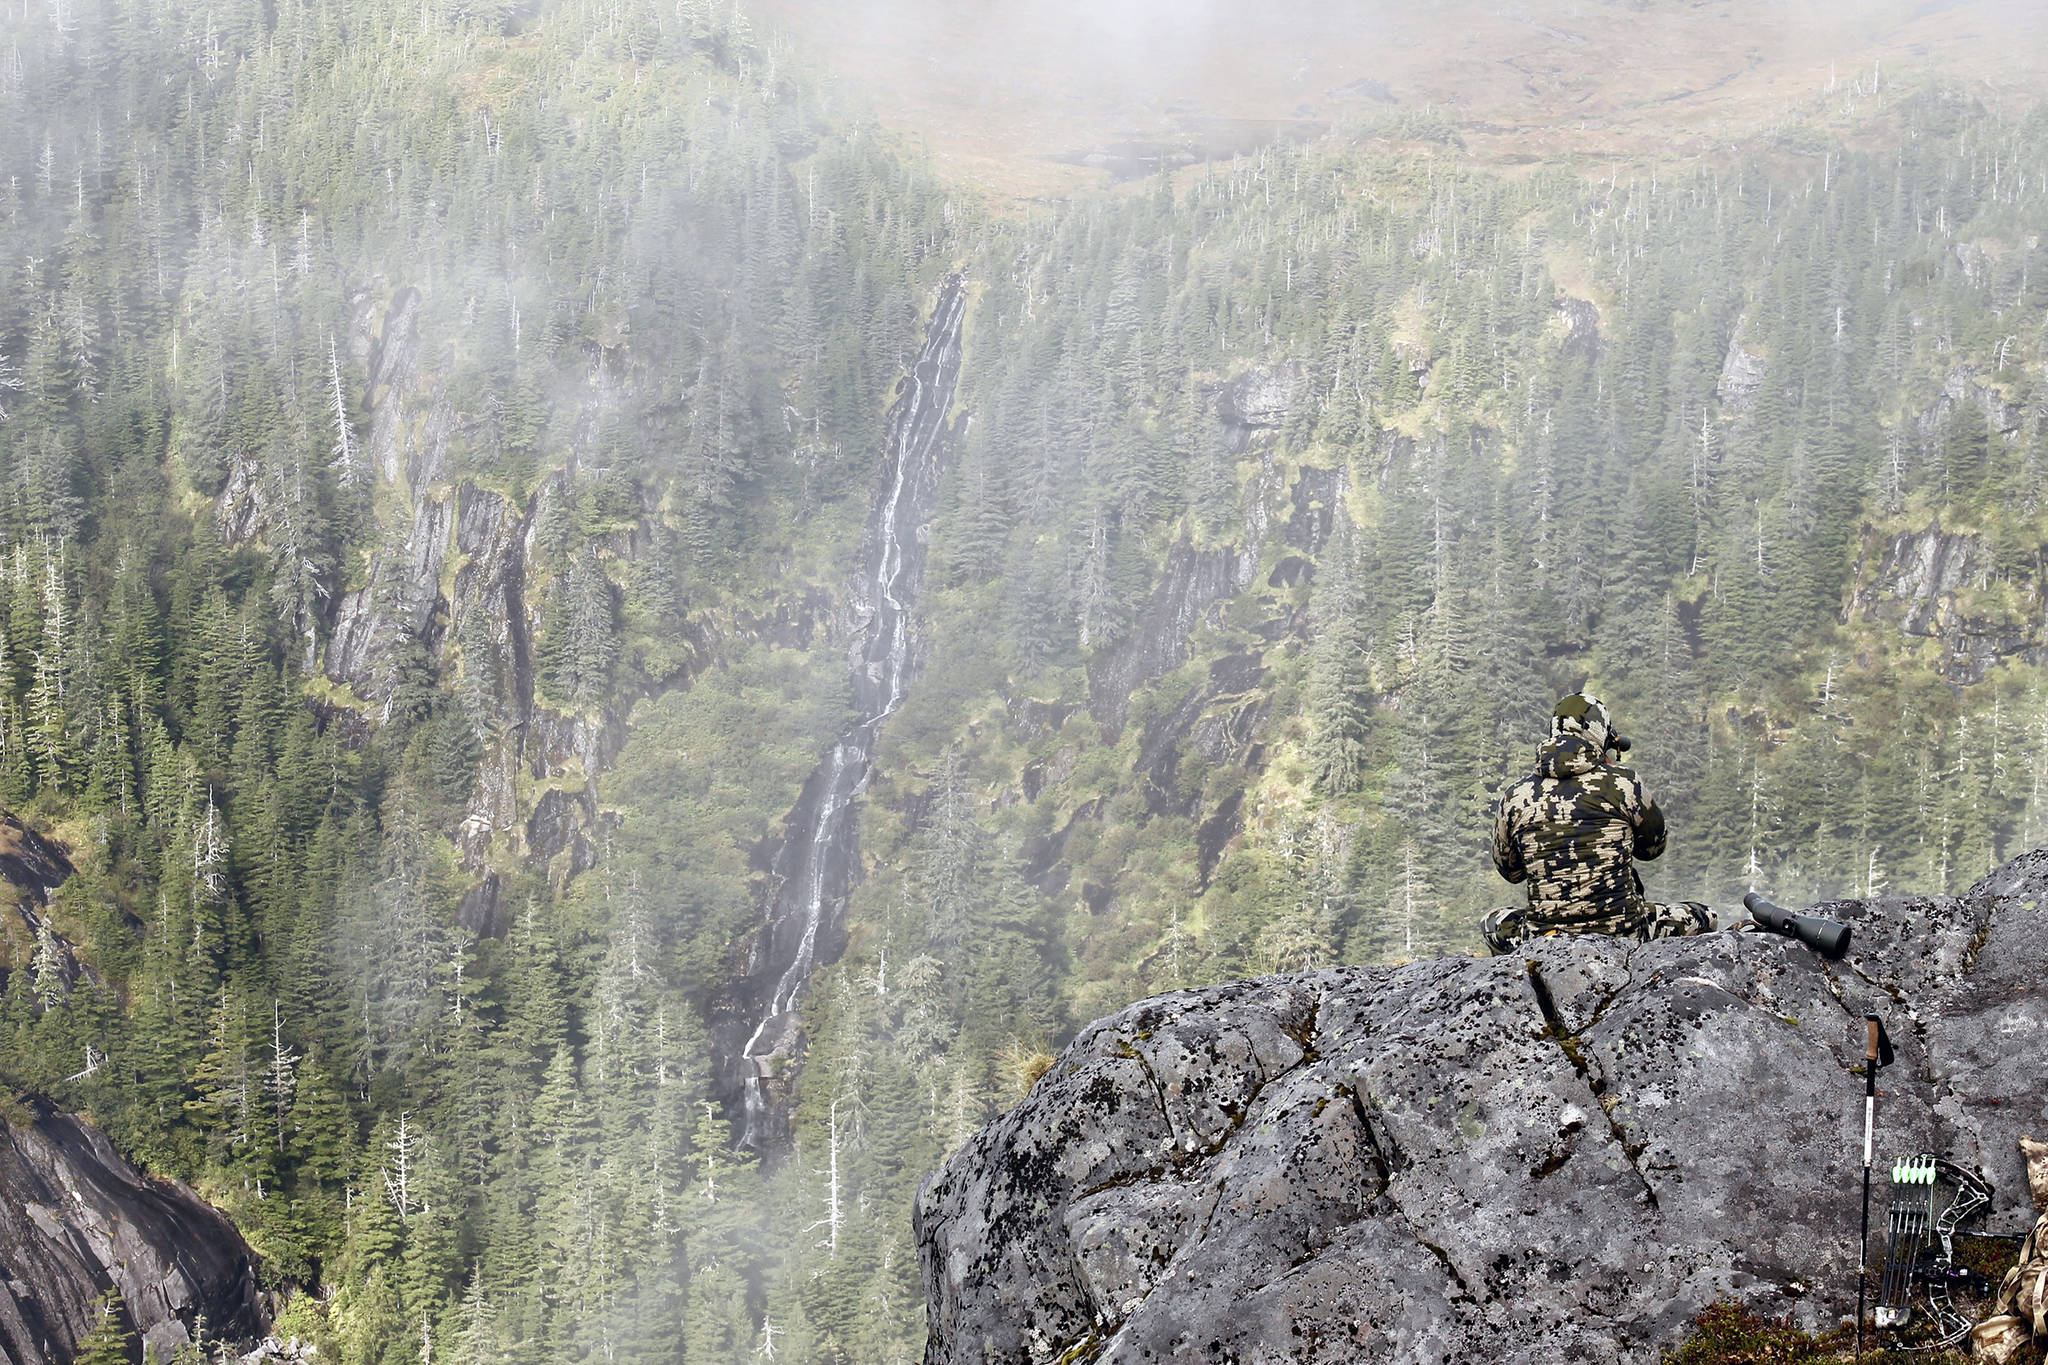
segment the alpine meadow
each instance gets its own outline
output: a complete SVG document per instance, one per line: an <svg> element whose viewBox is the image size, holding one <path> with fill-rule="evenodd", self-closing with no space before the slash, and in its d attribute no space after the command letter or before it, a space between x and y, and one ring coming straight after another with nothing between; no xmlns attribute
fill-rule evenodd
<svg viewBox="0 0 2048 1365"><path fill-rule="evenodd" d="M1863 70L1704 157L1500 165L1468 155L1456 111L1392 102L1329 130L1047 201L1003 202L941 172L727 0L3 0L0 50L0 804L62 849L71 873L0 925L0 1102L16 1124L46 1106L89 1117L137 1167L186 1182L248 1239L276 1326L345 1365L917 1361L927 1337L911 1202L929 1172L1023 1094L1087 1022L1158 992L1310 967L1480 953L1480 916L1516 898L1488 858L1491 803L1526 767L1558 694L1589 685L1607 701L1672 828L1651 894L1733 905L1751 887L1794 901L1963 889L2048 836L2048 116L1933 77ZM117 1329L80 1359L140 1358ZM213 1359L203 1326L177 1359Z"/></svg>

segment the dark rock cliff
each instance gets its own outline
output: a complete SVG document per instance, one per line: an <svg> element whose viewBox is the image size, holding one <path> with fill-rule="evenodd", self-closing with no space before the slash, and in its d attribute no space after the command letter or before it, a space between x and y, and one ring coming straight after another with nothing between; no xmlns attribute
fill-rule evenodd
<svg viewBox="0 0 2048 1365"><path fill-rule="evenodd" d="M268 1322L257 1290L253 1254L227 1219L181 1183L145 1178L119 1156L102 1133L76 1118L37 1107L26 1122L0 1122L0 1357L17 1365L63 1365L97 1318L97 1298L111 1285L119 1288L136 1333L164 1361L191 1339L191 1327L202 1314L210 1340L245 1341L262 1336Z"/></svg>
<svg viewBox="0 0 2048 1365"><path fill-rule="evenodd" d="M10 970L30 966L44 940L53 952L56 969L67 986L75 983L86 971L69 939L57 932L48 914L50 893L66 882L74 870L63 847L34 830L11 812L0 811L0 907L11 902L11 908L0 908L0 988L5 986Z"/></svg>
<svg viewBox="0 0 2048 1365"><path fill-rule="evenodd" d="M2048 642L2043 639L2043 594L2048 585L2048 568L2040 551L2003 555L1985 537L1944 529L1937 518L1923 530L1900 532L1884 538L1867 527L1844 621L1858 615L1890 624L1906 636L1934 640L1942 647L1937 669L1954 684L1981 683L1995 663L2015 657L2036 665L2048 656Z"/></svg>
<svg viewBox="0 0 2048 1365"><path fill-rule="evenodd" d="M40 904L46 902L48 893L68 879L73 870L65 850L28 826L12 813L0 811L0 877L19 890L23 897Z"/></svg>
<svg viewBox="0 0 2048 1365"><path fill-rule="evenodd" d="M1984 1169L1998 1189L1987 1230L2017 1234L2033 1216L2015 1140L2048 1126L2048 1001L2039 966L2048 955L2048 849L2013 862L1961 897L1838 902L1826 911L1854 922L1857 950L1837 964L1777 936L1731 931L1646 945L1597 937L1547 941L1515 956L1329 970L1162 995L1085 1029L1022 1104L975 1136L923 1189L914 1213L929 1301L929 1362L1202 1360L1654 1362L1700 1307L1729 1295L1813 1325L1834 1323L1853 1305L1861 1157L1861 1017L1886 1018L1900 1059L1884 1076L1877 1160L1933 1149Z"/></svg>

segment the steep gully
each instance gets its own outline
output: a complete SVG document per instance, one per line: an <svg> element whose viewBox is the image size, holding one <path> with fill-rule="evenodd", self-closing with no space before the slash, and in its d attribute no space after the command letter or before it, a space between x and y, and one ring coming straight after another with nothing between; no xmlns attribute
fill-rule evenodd
<svg viewBox="0 0 2048 1365"><path fill-rule="evenodd" d="M962 278L954 274L942 285L923 343L888 414L881 495L869 519L853 606L867 617L856 648L849 651L857 721L838 740L806 782L772 863L764 924L751 944L742 995L752 1028L734 1061L744 1101L743 1145L765 1151L785 1146L793 1077L803 1044L797 1009L815 967L836 958L844 943L843 909L858 872L856 806L868 783L879 729L902 704L915 668L912 613L926 569L922 531L932 517L951 433L946 421L959 374L965 301Z"/></svg>

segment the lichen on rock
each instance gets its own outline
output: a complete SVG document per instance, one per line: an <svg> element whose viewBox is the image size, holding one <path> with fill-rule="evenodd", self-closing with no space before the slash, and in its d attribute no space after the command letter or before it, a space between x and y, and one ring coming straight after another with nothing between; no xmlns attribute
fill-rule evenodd
<svg viewBox="0 0 2048 1365"><path fill-rule="evenodd" d="M1834 1326L1854 1305L1862 1121L1861 1022L1867 1011L1887 1020L1900 1060L1884 1077L1878 1158L1930 1149L1985 1170L1998 1190L1986 1230L2016 1232L2032 1217L2016 1138L2048 1114L2048 1004L2038 967L2048 953L2048 849L2004 867L1960 898L1887 898L1828 907L1856 927L1856 951L1832 964L1786 938L1738 931L1646 944L1600 937L1546 940L1510 957L1333 969L1175 993L1140 1002L1083 1030L1022 1104L977 1134L925 1186L914 1210L930 1309L929 1365L974 1361L1656 1361L1705 1306L1732 1299L1810 1327Z"/></svg>

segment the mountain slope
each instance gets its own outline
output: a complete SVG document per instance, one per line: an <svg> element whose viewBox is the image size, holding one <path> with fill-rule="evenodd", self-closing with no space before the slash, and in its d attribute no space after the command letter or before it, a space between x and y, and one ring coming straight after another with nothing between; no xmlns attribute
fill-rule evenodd
<svg viewBox="0 0 2048 1365"><path fill-rule="evenodd" d="M1006 1105L1042 1050L1134 998L1247 974L1456 951L1499 894L1480 850L1489 790L1520 770L1554 696L1589 679L1616 705L1675 832L1653 890L1720 898L1761 880L1786 897L1960 885L2043 836L2041 317L2039 128L1940 91L1896 95L1856 148L1807 125L1684 176L1492 175L1450 152L1455 123L1412 120L1396 142L1330 139L999 220L836 110L731 9L630 3L178 7L109 3L3 15L0 236L25 273L0 309L0 796L68 846L78 871L6 946L0 1073L9 1089L91 1112L125 1154L220 1203L292 1298L281 1323L351 1363L421 1348L465 1360L687 1359L909 1359L924 1337L908 1203L920 1177ZM936 480L894 521L891 411L916 413ZM820 916L779 917L804 832L827 829ZM959 324L953 401L912 402L918 346ZM817 825L834 749L869 716L866 777ZM922 565L912 597L879 590L864 555L880 525ZM748 1090L773 1110L743 1147Z"/></svg>

